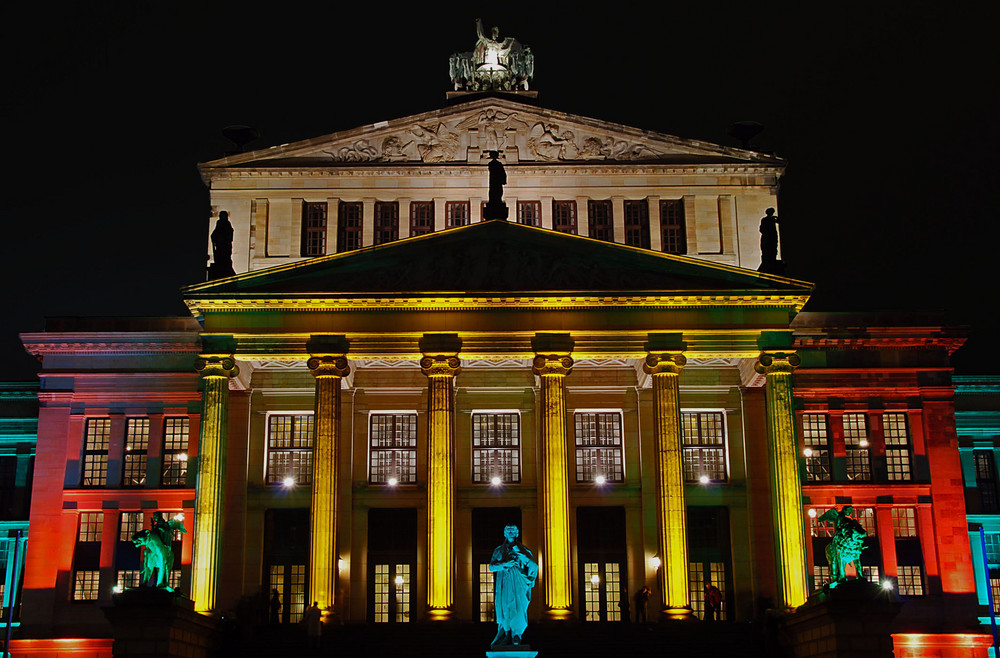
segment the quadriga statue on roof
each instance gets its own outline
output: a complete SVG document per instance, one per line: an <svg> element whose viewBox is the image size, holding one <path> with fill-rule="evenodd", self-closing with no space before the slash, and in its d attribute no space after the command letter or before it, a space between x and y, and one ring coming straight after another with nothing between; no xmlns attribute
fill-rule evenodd
<svg viewBox="0 0 1000 658"><path fill-rule="evenodd" d="M450 76L455 90L478 91L511 91L519 89L528 90L529 80L533 77L534 61L533 55L529 47L523 46L514 38L499 39L499 28L493 27L489 36L484 33L481 19L476 19L476 25L478 40L473 52L455 53L450 58Z"/></svg>
<svg viewBox="0 0 1000 658"><path fill-rule="evenodd" d="M169 586L169 577L173 568L174 556L172 548L173 537L174 531L186 532L181 519L176 517L169 520L164 519L162 512L156 510L153 514L151 529L140 530L132 535L131 539L133 544L143 548L142 570L140 584L144 587L151 587L172 590Z"/></svg>
<svg viewBox="0 0 1000 658"><path fill-rule="evenodd" d="M530 602L531 592L538 574L538 565L533 559L531 552L518 539L519 531L516 525L507 525L504 530L505 541L494 550L489 566L490 571L495 573L495 614L498 627L498 633L490 646L519 645L527 624L527 610Z"/></svg>
<svg viewBox="0 0 1000 658"><path fill-rule="evenodd" d="M825 551L828 563L831 570L831 587L835 587L839 583L847 580L846 569L847 564L853 564L860 577L861 569L860 557L864 548L864 544L867 534L861 525L850 516L854 511L852 506L844 506L839 513L836 509L830 509L817 519L822 522L831 522L835 524L834 536Z"/></svg>

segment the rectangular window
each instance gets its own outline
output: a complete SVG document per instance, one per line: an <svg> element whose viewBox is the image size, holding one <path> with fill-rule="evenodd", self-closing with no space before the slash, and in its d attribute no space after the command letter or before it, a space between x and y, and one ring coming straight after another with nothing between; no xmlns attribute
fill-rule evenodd
<svg viewBox="0 0 1000 658"><path fill-rule="evenodd" d="M162 469L161 486L168 487L183 487L187 485L187 479L188 445L190 429L189 417L169 417L164 419L164 436L162 456Z"/></svg>
<svg viewBox="0 0 1000 658"><path fill-rule="evenodd" d="M687 243L683 201L679 199L672 200L661 200L660 205L662 236L662 248L665 253L682 255L687 253Z"/></svg>
<svg viewBox="0 0 1000 658"><path fill-rule="evenodd" d="M846 455L847 479L853 481L871 481L870 453L868 437L867 420L865 413L848 413L843 415L843 424Z"/></svg>
<svg viewBox="0 0 1000 658"><path fill-rule="evenodd" d="M891 509L894 537L903 538L917 537L916 522L916 510L913 508L901 508L895 507Z"/></svg>
<svg viewBox="0 0 1000 658"><path fill-rule="evenodd" d="M699 562L689 562L689 597L692 609L698 618L704 619L705 609L705 590L706 580L705 563ZM711 562L707 565L709 570L707 575L710 583L719 589L722 597L718 614L718 620L726 620L726 571L724 562Z"/></svg>
<svg viewBox="0 0 1000 658"><path fill-rule="evenodd" d="M103 526L103 512L82 512L79 516L78 542L82 543L91 542L100 542L102 538Z"/></svg>
<svg viewBox="0 0 1000 658"><path fill-rule="evenodd" d="M902 596L923 596L924 594L922 567L918 565L897 565L897 571L898 593Z"/></svg>
<svg viewBox="0 0 1000 658"><path fill-rule="evenodd" d="M996 533L986 533L985 537L986 541L986 546L987 562L990 564L1000 564L1000 534Z"/></svg>
<svg viewBox="0 0 1000 658"><path fill-rule="evenodd" d="M484 622L495 622L494 592L494 575L489 569L489 563L479 563L479 621Z"/></svg>
<svg viewBox="0 0 1000 658"><path fill-rule="evenodd" d="M624 471L623 467L621 413L617 411L608 412L578 412L574 414L576 445L576 482L620 482L624 480Z"/></svg>
<svg viewBox="0 0 1000 658"><path fill-rule="evenodd" d="M532 226L539 227L541 219L541 201L517 201L517 223Z"/></svg>
<svg viewBox="0 0 1000 658"><path fill-rule="evenodd" d="M412 413L402 414L391 414L379 413L370 415L369 476L369 482L376 484L391 484L391 479L400 484L415 484L416 478L417 415Z"/></svg>
<svg viewBox="0 0 1000 658"><path fill-rule="evenodd" d="M613 217L613 206L611 200L600 200L596 201L588 201L588 209L589 237L594 239L612 242L614 241Z"/></svg>
<svg viewBox="0 0 1000 658"><path fill-rule="evenodd" d="M131 541L132 536L143 529L143 513L140 511L126 511L121 513L119 539L119 541L126 542Z"/></svg>
<svg viewBox="0 0 1000 658"><path fill-rule="evenodd" d="M864 508L854 507L854 515L859 524L863 527L866 532L867 536L875 537L877 533L877 525L874 508Z"/></svg>
<svg viewBox="0 0 1000 658"><path fill-rule="evenodd" d="M120 570L116 571L116 582L118 587L123 590L140 587L141 570L135 569L131 569L129 570Z"/></svg>
<svg viewBox="0 0 1000 658"><path fill-rule="evenodd" d="M338 253L362 248L363 222L363 202L340 202L338 210L338 224L337 247Z"/></svg>
<svg viewBox="0 0 1000 658"><path fill-rule="evenodd" d="M95 601L98 599L100 579L100 574L99 570L78 570L74 572L73 601Z"/></svg>
<svg viewBox="0 0 1000 658"><path fill-rule="evenodd" d="M573 234L577 234L576 201L553 201L553 227L556 231Z"/></svg>
<svg viewBox="0 0 1000 658"><path fill-rule="evenodd" d="M295 484L308 485L312 483L312 472L314 429L314 419L312 414L273 414L268 416L268 441L267 474L266 480L268 484L283 484L287 478L291 478Z"/></svg>
<svg viewBox="0 0 1000 658"><path fill-rule="evenodd" d="M323 256L326 252L327 202L303 202L302 219L301 255L305 257Z"/></svg>
<svg viewBox="0 0 1000 658"><path fill-rule="evenodd" d="M127 419L123 476L123 487L139 487L144 486L146 479L148 443L149 439L149 418L130 418Z"/></svg>
<svg viewBox="0 0 1000 658"><path fill-rule="evenodd" d="M502 483L520 483L520 469L519 414L515 412L503 413L472 413L473 439L473 482L493 484L493 477L499 478Z"/></svg>
<svg viewBox="0 0 1000 658"><path fill-rule="evenodd" d="M991 573L990 580L990 585L992 592L994 614L1000 614L1000 577Z"/></svg>
<svg viewBox="0 0 1000 658"><path fill-rule="evenodd" d="M803 415L803 434L804 453L806 461L806 481L827 481L831 480L830 463L830 454L827 415L811 413Z"/></svg>
<svg viewBox="0 0 1000 658"><path fill-rule="evenodd" d="M434 228L434 201L415 201L410 203L410 236L412 237L433 232Z"/></svg>
<svg viewBox="0 0 1000 658"><path fill-rule="evenodd" d="M828 538L833 536L835 529L835 523L820 520L829 509L822 509L814 508L816 513L815 516L810 515L810 532L812 537Z"/></svg>
<svg viewBox="0 0 1000 658"><path fill-rule="evenodd" d="M648 205L646 200L624 200L625 245L649 249L650 245L649 216Z"/></svg>
<svg viewBox="0 0 1000 658"><path fill-rule="evenodd" d="M882 417L884 434L887 475L889 481L911 481L911 452L907 421L907 415L903 413L883 413Z"/></svg>
<svg viewBox="0 0 1000 658"><path fill-rule="evenodd" d="M716 412L682 412L683 442L682 458L685 481L689 483L723 482L727 480L725 415L722 411Z"/></svg>
<svg viewBox="0 0 1000 658"><path fill-rule="evenodd" d="M998 499L994 454L992 450L973 450L976 479L976 486L980 499L980 511L986 513L994 513L1000 511L1000 499Z"/></svg>
<svg viewBox="0 0 1000 658"><path fill-rule="evenodd" d="M108 451L111 428L111 420L107 418L92 418L87 420L84 441L81 487L102 487L106 485L108 460Z"/></svg>
<svg viewBox="0 0 1000 658"><path fill-rule="evenodd" d="M830 582L831 578L830 566L825 566L815 565L813 569L814 589L818 589Z"/></svg>
<svg viewBox="0 0 1000 658"><path fill-rule="evenodd" d="M398 239L399 231L399 210L397 202L375 202L374 209L374 240L373 244L377 245L389 243Z"/></svg>
<svg viewBox="0 0 1000 658"><path fill-rule="evenodd" d="M880 571L878 566L866 566L862 565L861 570L861 576L872 584L879 585L881 584L880 577Z"/></svg>
<svg viewBox="0 0 1000 658"><path fill-rule="evenodd" d="M470 203L467 201L450 201L446 203L446 227L451 228L468 225L470 222Z"/></svg>

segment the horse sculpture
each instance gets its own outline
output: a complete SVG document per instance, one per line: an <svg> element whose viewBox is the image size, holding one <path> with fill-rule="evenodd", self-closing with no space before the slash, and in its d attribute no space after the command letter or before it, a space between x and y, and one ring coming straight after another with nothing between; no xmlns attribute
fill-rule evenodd
<svg viewBox="0 0 1000 658"><path fill-rule="evenodd" d="M846 566L852 563L859 577L861 573L860 557L864 547L864 543L867 533L857 521L849 516L854 512L853 506L844 506L839 513L836 509L831 509L818 518L819 522L833 522L835 526L834 536L825 551L827 560L831 570L831 588L839 583L847 580Z"/></svg>
<svg viewBox="0 0 1000 658"><path fill-rule="evenodd" d="M172 570L174 559L173 551L171 547L174 531L186 532L180 519L165 520L161 512L157 511L153 513L152 528L138 531L133 534L131 538L134 545L144 548L140 586L159 588L171 590L169 586L169 577Z"/></svg>

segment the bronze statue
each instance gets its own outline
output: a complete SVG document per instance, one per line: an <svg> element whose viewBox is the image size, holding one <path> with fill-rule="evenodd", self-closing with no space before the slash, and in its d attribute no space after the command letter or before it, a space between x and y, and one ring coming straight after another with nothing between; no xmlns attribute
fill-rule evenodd
<svg viewBox="0 0 1000 658"><path fill-rule="evenodd" d="M779 217L775 215L775 208L767 208L765 216L761 220L759 230L761 234L760 246L761 250L761 264L757 271L774 274L781 274L783 269L782 265L777 258L777 254L779 241L777 227L780 223Z"/></svg>
<svg viewBox="0 0 1000 658"><path fill-rule="evenodd" d="M495 574L494 602L498 633L490 646L519 645L527 624L527 609L530 602L531 592L538 574L538 565L533 559L530 551L518 540L519 531L516 525L507 525L504 530L505 542L494 550L488 569Z"/></svg>
<svg viewBox="0 0 1000 658"><path fill-rule="evenodd" d="M133 534L131 538L133 544L143 548L143 562L140 585L144 587L152 587L170 590L169 583L169 577L173 567L174 557L172 547L173 535L175 531L186 532L182 522L176 518L168 520L164 519L162 512L156 510L153 514L151 529L141 530Z"/></svg>
<svg viewBox="0 0 1000 658"><path fill-rule="evenodd" d="M503 201L503 186L507 183L507 179L504 167L499 159L499 151L488 151L490 159L488 164L489 176L489 186L488 201L484 209L483 220L502 219L507 219L509 212Z"/></svg>
<svg viewBox="0 0 1000 658"><path fill-rule="evenodd" d="M827 560L831 570L831 587L835 587L839 583L847 580L846 569L847 564L853 564L859 576L861 572L860 556L864 548L864 543L867 533L859 523L850 517L854 510L852 506L848 505L842 508L840 512L835 509L830 509L818 518L820 522L834 522L835 529L833 537L825 551Z"/></svg>
<svg viewBox="0 0 1000 658"><path fill-rule="evenodd" d="M221 210L215 229L211 232L211 239L213 254L213 262L209 269L209 279L222 278L235 275L232 260L232 247L234 235L234 229L228 217L229 213Z"/></svg>

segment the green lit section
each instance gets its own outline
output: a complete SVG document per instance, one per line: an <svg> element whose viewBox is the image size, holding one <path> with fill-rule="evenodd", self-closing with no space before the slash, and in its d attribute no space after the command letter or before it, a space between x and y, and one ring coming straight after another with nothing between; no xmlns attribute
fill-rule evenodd
<svg viewBox="0 0 1000 658"><path fill-rule="evenodd" d="M195 365L203 380L203 407L200 430L193 544L191 594L196 611L207 612L215 610L221 551L221 530L223 513L229 378L239 372L231 355L210 355L200 356Z"/></svg>
<svg viewBox="0 0 1000 658"><path fill-rule="evenodd" d="M679 393L679 375L687 360L681 352L649 353L643 369L653 377L653 407L658 493L657 506L660 556L662 556L664 605L664 613L671 617L688 617L691 613L689 595L685 497L682 460L682 432Z"/></svg>
<svg viewBox="0 0 1000 658"><path fill-rule="evenodd" d="M775 524L779 593L785 607L793 608L804 604L808 596L807 583L802 491L799 470L793 406L792 372L801 360L794 352L765 352L761 356L756 370L766 375L766 388L769 446L770 450L772 505Z"/></svg>

